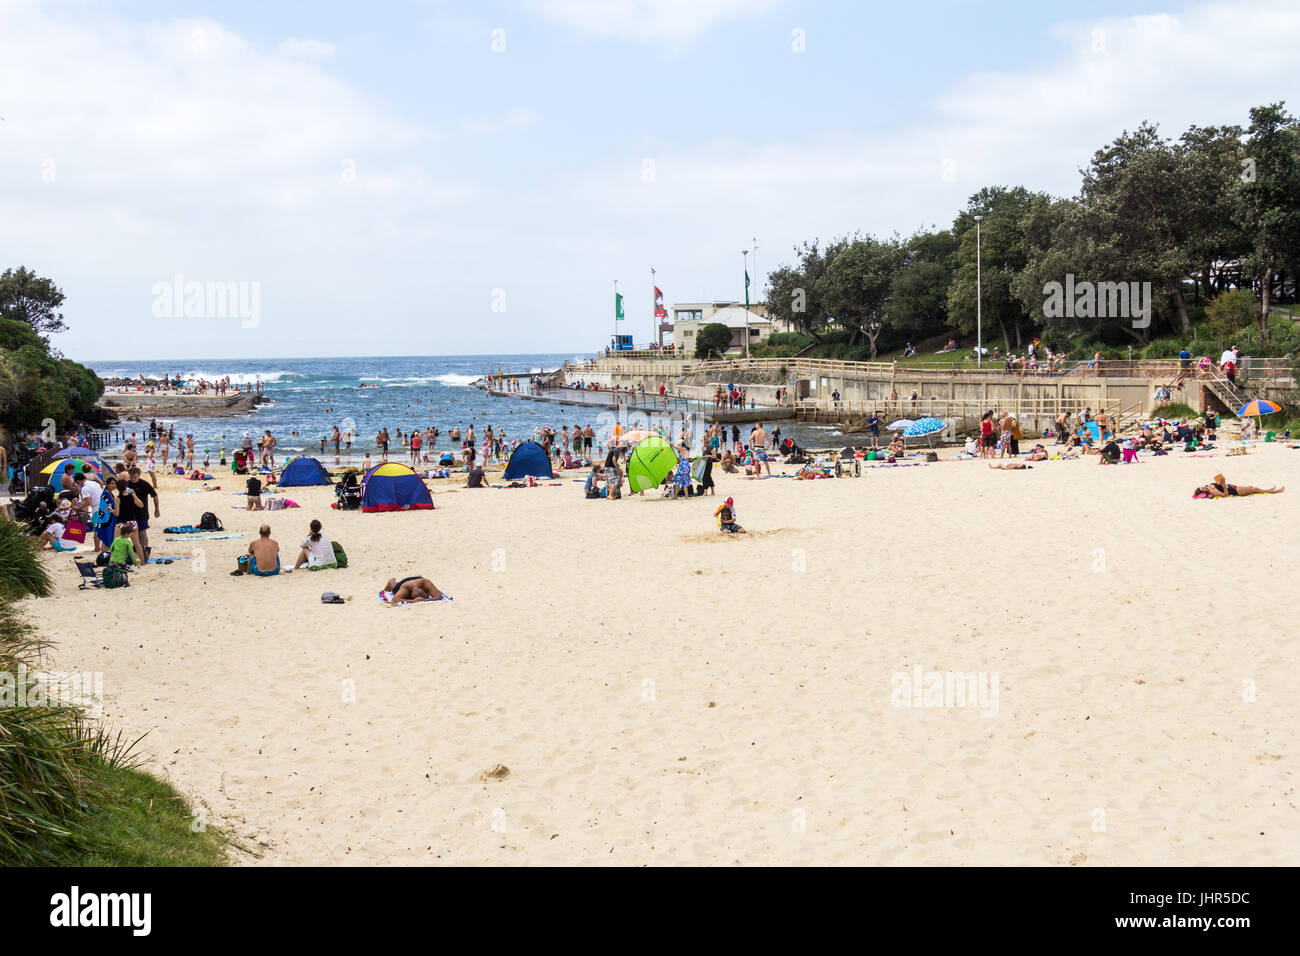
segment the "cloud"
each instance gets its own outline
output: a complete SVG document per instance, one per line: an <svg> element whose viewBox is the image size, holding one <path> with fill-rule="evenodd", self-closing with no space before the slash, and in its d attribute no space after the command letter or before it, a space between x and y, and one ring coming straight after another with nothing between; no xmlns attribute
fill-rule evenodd
<svg viewBox="0 0 1300 956"><path fill-rule="evenodd" d="M319 62L332 58L336 50L335 45L328 41L318 39L290 37L278 44L275 51L278 55L286 58L307 60Z"/></svg>
<svg viewBox="0 0 1300 956"><path fill-rule="evenodd" d="M546 17L586 33L601 36L614 36L643 40L687 40L727 21L762 14L778 6L781 0L533 0L532 6Z"/></svg>

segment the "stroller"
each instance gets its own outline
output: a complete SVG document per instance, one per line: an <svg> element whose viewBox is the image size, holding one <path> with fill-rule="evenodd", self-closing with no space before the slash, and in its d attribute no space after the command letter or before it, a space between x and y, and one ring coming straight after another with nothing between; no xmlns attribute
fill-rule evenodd
<svg viewBox="0 0 1300 956"><path fill-rule="evenodd" d="M234 453L231 467L233 473L241 475L248 474L247 457L242 449Z"/></svg>
<svg viewBox="0 0 1300 956"><path fill-rule="evenodd" d="M804 464L807 460L805 451L791 438L787 438L782 440L780 447L781 454L786 455L786 464Z"/></svg>
<svg viewBox="0 0 1300 956"><path fill-rule="evenodd" d="M357 479L357 473L349 470L342 478L339 484L335 488L338 510L360 510L362 502L362 491Z"/></svg>
<svg viewBox="0 0 1300 956"><path fill-rule="evenodd" d="M56 497L53 489L45 484L34 489L23 501L15 503L14 512L16 518L27 525L30 534L38 535L42 532L50 514L54 508Z"/></svg>

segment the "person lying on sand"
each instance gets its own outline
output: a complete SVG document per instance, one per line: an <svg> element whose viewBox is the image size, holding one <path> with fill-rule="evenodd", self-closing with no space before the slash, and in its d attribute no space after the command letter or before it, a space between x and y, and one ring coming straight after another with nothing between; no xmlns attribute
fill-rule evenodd
<svg viewBox="0 0 1300 956"><path fill-rule="evenodd" d="M390 578L384 589L391 594L391 603L429 602L443 600L443 594L431 580L422 576L412 576L401 579Z"/></svg>
<svg viewBox="0 0 1300 956"><path fill-rule="evenodd" d="M1038 461L1047 460L1049 457L1048 453L1044 446L1040 443L1035 445L1027 457L1027 461Z"/></svg>
<svg viewBox="0 0 1300 956"><path fill-rule="evenodd" d="M1212 498L1237 497L1264 494L1275 494L1284 492L1286 487L1280 486L1269 488L1262 488L1254 486L1234 485L1227 483L1223 474L1217 474L1211 483L1197 488L1194 493L1194 497L1208 497Z"/></svg>
<svg viewBox="0 0 1300 956"><path fill-rule="evenodd" d="M995 470L1021 470L1030 469L1032 466L1020 461L1015 461L999 464L989 463L988 468Z"/></svg>
<svg viewBox="0 0 1300 956"><path fill-rule="evenodd" d="M723 504L715 512L715 517L718 521L720 530L724 533L747 533L745 529L736 523L736 515L733 498L728 497Z"/></svg>

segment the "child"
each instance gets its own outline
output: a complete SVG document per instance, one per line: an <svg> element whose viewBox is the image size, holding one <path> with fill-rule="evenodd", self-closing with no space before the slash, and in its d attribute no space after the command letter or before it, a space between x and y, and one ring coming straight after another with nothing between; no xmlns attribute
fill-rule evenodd
<svg viewBox="0 0 1300 956"><path fill-rule="evenodd" d="M736 513L733 498L728 497L723 504L715 512L715 518L717 519L720 530L725 533L746 533L745 529L736 523Z"/></svg>

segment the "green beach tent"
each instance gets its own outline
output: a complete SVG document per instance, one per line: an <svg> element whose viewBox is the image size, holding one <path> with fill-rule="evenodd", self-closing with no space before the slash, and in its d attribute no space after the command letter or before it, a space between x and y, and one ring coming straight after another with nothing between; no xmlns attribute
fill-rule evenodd
<svg viewBox="0 0 1300 956"><path fill-rule="evenodd" d="M677 467L678 457L669 442L658 436L650 436L638 443L629 456L627 470L630 489L634 493L655 488Z"/></svg>

